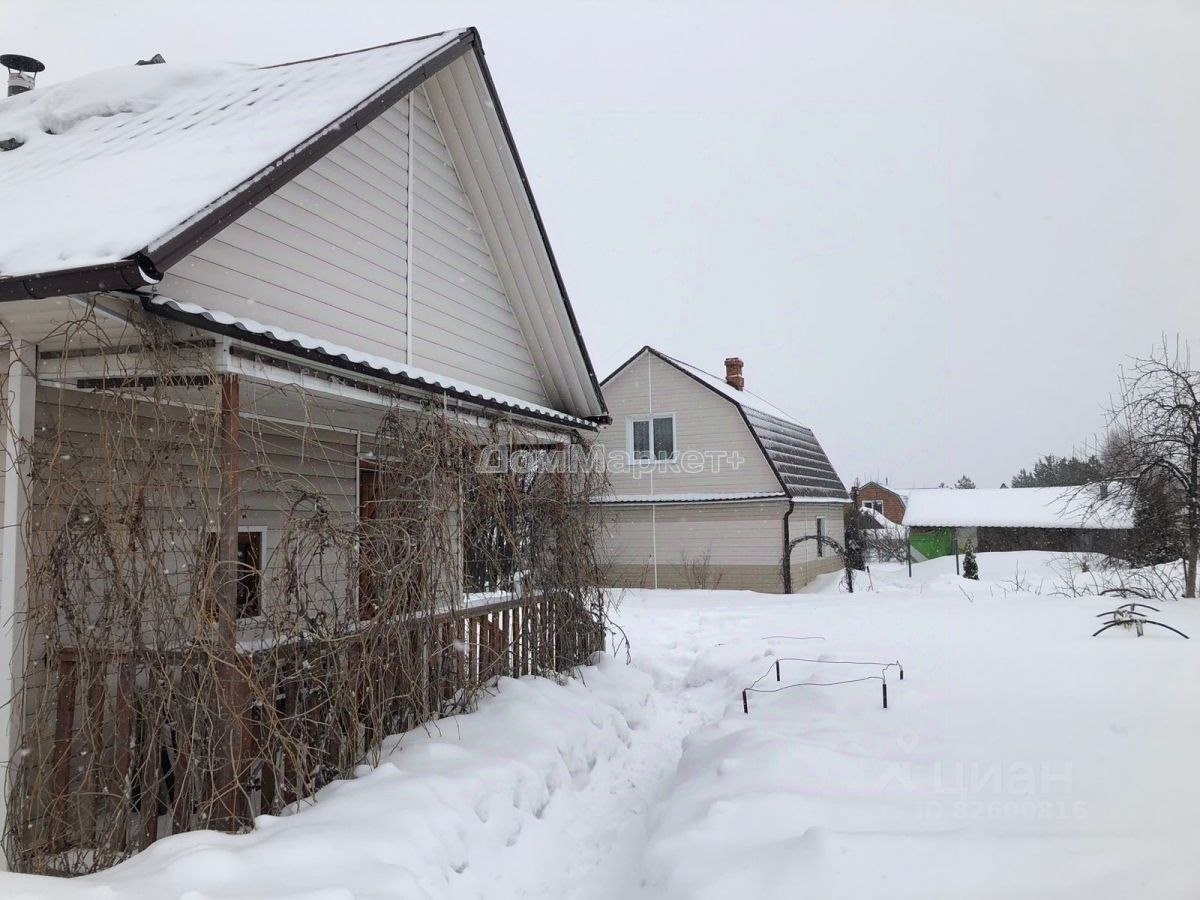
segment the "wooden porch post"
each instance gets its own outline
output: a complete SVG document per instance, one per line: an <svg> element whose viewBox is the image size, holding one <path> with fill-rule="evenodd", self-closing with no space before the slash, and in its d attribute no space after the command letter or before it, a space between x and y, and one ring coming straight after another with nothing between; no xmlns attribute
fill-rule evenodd
<svg viewBox="0 0 1200 900"><path fill-rule="evenodd" d="M15 758L20 734L20 704L15 702L23 676L25 648L23 630L27 604L27 569L25 533L28 504L29 474L28 441L33 438L36 395L36 345L15 341L8 353L6 387L7 423L4 427L3 526L0 542L0 705L0 835L4 832L7 802L5 773ZM5 857L0 853L0 869L6 868Z"/></svg>
<svg viewBox="0 0 1200 900"><path fill-rule="evenodd" d="M243 763L243 718L246 714L245 678L240 666L237 647L238 527L240 516L239 477L240 404L240 385L238 375L222 373L219 377L220 395L219 473L220 483L217 542L218 548L218 644L216 651L221 660L220 693L219 745L224 754L217 806L218 828L234 831L240 824Z"/></svg>

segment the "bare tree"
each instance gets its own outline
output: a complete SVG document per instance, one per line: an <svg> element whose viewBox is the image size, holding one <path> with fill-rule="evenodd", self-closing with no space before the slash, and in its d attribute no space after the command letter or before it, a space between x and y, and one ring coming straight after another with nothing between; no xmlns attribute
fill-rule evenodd
<svg viewBox="0 0 1200 900"><path fill-rule="evenodd" d="M1180 498L1173 518L1184 549L1184 597L1196 597L1198 558L1200 554L1200 372L1191 367L1189 345L1177 339L1174 349L1165 342L1146 358L1136 358L1121 372L1121 393L1110 410L1110 424L1114 430L1106 454L1112 476L1127 484L1136 493L1170 484Z"/></svg>

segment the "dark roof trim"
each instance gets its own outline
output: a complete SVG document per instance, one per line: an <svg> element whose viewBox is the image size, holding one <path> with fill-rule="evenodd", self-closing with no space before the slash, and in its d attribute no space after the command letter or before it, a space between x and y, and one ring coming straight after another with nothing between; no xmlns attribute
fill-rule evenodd
<svg viewBox="0 0 1200 900"><path fill-rule="evenodd" d="M206 317L151 302L148 297L141 295L142 308L149 313L174 320L198 329L218 334L293 357L344 370L378 381L384 381L415 390L427 395L444 395L478 407L551 424L560 428L598 430L598 425L592 421L564 414L557 416L532 410L466 391L449 388L410 376L382 371L347 359L304 347L297 343L286 341L214 321Z"/></svg>
<svg viewBox="0 0 1200 900"><path fill-rule="evenodd" d="M156 283L167 269L325 155L336 146L362 129L422 82L478 44L478 32L471 27L451 43L433 52L404 76L338 117L294 148L273 161L193 217L193 221L160 244L151 244L128 259L113 263L10 278L0 277L0 300L37 299L65 294L91 292L115 289L134 290ZM316 60L304 60L280 65L292 65ZM407 43L423 38L413 38L398 43Z"/></svg>
<svg viewBox="0 0 1200 900"><path fill-rule="evenodd" d="M522 184L541 238L573 331L591 384L603 414L596 419L606 424L611 420L595 370L585 343L550 242L524 166L512 135L510 127L488 66L486 62L484 51L476 30L472 28L470 32L476 52L477 61Z"/></svg>
<svg viewBox="0 0 1200 900"><path fill-rule="evenodd" d="M405 75L329 123L312 136L244 181L212 205L187 226L161 244L151 245L143 252L154 261L160 271L165 271L235 220L373 121L424 81L465 53L478 41L478 33L470 28L449 44L431 53Z"/></svg>
<svg viewBox="0 0 1200 900"><path fill-rule="evenodd" d="M779 470L766 449L761 439L751 424L742 405L675 362L672 358L651 347L646 345L618 367L614 372L605 379L605 384L623 370L645 352L658 358L706 389L734 406L741 418L746 428L752 436L761 454L772 471L785 495L789 494L787 486Z"/></svg>
<svg viewBox="0 0 1200 900"><path fill-rule="evenodd" d="M603 379L601 386L605 385L619 374L625 369L641 355L645 352L650 352L662 358L667 358L648 345L643 346L618 366L616 369Z"/></svg>
<svg viewBox="0 0 1200 900"><path fill-rule="evenodd" d="M573 332L602 415L593 418L601 423L608 420L608 409L526 173L484 55L478 30L471 26L449 44L433 52L403 76L333 121L293 150L275 160L210 206L189 225L160 244L151 244L130 259L111 264L8 279L0 277L0 300L30 299L114 289L135 290L157 282L163 273L229 224L370 123L423 82L473 48L507 145L514 161L555 278ZM265 67L273 68L364 52L359 50ZM430 38L437 33L365 49L370 50Z"/></svg>
<svg viewBox="0 0 1200 900"><path fill-rule="evenodd" d="M160 271L147 259L139 253L134 258L107 264L70 268L47 273L4 278L0 276L0 302L16 301L110 290L131 290L157 283L161 278Z"/></svg>
<svg viewBox="0 0 1200 900"><path fill-rule="evenodd" d="M744 406L735 399L698 377L671 357L646 344L622 363L601 383L606 384L624 370L644 353L648 353L668 364L714 394L727 401L736 408L745 426L753 438L759 450L785 494L794 499L809 500L828 500L833 503L845 502L849 494L842 498L804 497L793 497L781 472L772 456L767 450L757 430L750 421ZM768 412L761 415L769 416Z"/></svg>

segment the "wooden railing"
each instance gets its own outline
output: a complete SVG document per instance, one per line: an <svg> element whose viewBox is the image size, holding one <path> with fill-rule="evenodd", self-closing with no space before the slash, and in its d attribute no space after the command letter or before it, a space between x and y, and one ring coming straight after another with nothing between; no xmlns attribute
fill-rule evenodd
<svg viewBox="0 0 1200 900"><path fill-rule="evenodd" d="M246 827L258 813L277 813L334 778L344 776L387 735L468 708L475 691L500 677L567 671L603 648L603 631L556 607L553 599L504 597L438 615L400 632L421 664L404 668L352 634L337 637L334 651L330 642L299 642L240 652L229 742L213 740L214 707L211 672L183 652L137 657L131 652L60 649L47 687L54 701L52 746L31 753L22 764L27 841L9 841L10 866L21 869L75 874L106 867L166 835L206 827L236 830ZM151 702L140 697L149 678L158 678ZM353 693L353 700L329 697L330 685ZM162 703L164 678L172 701ZM215 744L229 749L214 757Z"/></svg>

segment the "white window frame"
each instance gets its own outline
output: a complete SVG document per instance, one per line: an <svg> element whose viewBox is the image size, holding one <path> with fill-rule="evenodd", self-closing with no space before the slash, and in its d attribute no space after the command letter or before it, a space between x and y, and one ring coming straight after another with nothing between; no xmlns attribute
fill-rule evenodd
<svg viewBox="0 0 1200 900"><path fill-rule="evenodd" d="M626 450L628 459L632 464L667 463L677 460L679 455L676 415L672 413L647 413L628 416L626 420ZM654 421L659 419L667 419L671 420L672 442L672 453L667 457L662 459L658 458L654 444ZM651 448L651 459L639 459L635 457L634 448L634 422L649 421L649 425Z"/></svg>

